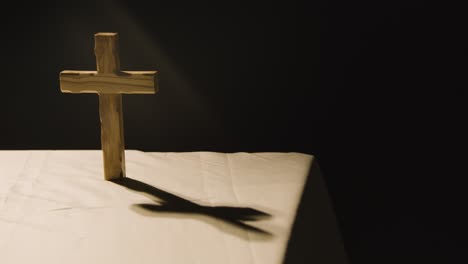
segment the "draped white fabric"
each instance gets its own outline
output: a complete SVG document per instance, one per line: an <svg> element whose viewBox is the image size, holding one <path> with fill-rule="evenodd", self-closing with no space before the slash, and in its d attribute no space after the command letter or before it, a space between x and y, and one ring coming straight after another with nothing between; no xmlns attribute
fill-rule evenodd
<svg viewBox="0 0 468 264"><path fill-rule="evenodd" d="M153 263L278 263L282 262L298 205L313 156L299 153L226 153L203 152L171 153L148 153L131 150L126 151L126 167L128 180L117 182L105 181L103 177L102 152L94 150L84 151L0 151L0 264L43 263L78 263L82 264Z"/></svg>

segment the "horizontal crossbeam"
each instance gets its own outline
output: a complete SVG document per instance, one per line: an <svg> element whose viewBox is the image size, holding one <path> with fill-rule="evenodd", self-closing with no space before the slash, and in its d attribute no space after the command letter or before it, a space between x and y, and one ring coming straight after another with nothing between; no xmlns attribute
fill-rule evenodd
<svg viewBox="0 0 468 264"><path fill-rule="evenodd" d="M67 93L88 93L111 94L153 94L158 91L158 87L156 79L158 71L122 71L115 74L101 74L96 71L75 71L67 70L60 73L60 87L62 92Z"/></svg>

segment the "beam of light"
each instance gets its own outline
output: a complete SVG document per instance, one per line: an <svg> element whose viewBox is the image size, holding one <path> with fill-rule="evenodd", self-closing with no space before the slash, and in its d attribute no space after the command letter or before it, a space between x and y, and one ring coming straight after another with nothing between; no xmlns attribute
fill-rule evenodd
<svg viewBox="0 0 468 264"><path fill-rule="evenodd" d="M167 54L157 41L157 36L154 36L145 31L144 27L137 22L121 5L114 0L104 0L105 4L106 12L118 29L122 32L121 39L126 38L131 38L133 42L138 43L138 53L143 53L148 61L154 61L156 70L160 71L160 79L165 79L170 81L172 92L177 95L176 100L181 100L183 103L188 104L187 108L206 117L212 115L213 111L209 111L209 105L205 101L192 87L190 83L173 61ZM155 96L162 96L168 87L161 87L160 94ZM140 70L138 69L127 69L130 70Z"/></svg>
<svg viewBox="0 0 468 264"><path fill-rule="evenodd" d="M86 9L87 13L83 12L71 13L72 17L67 21L74 21L64 25L62 33L66 36L67 46L73 47L72 51L67 49L63 57L73 58L62 70L95 70L93 50L94 44L93 35L98 32L118 32L120 37L120 54L129 54L130 56L143 57L145 62L138 68L133 67L127 68L125 59L121 60L121 70L159 70L160 89L157 95L144 96L124 95L124 114L127 125L139 123L140 127L144 126L144 122L152 122L165 125L167 129L154 130L155 126L149 126L143 131L138 131L139 135L144 136L146 132L169 138L175 135L169 131L180 133L175 136L184 137L183 133L177 132L188 126L195 130L199 129L205 130L204 124L209 124L211 131L216 127L217 134L221 133L221 124L219 114L214 111L207 99L194 89L189 80L176 63L161 46L162 41L158 41L158 37L147 29L119 1L111 0L97 1L95 7ZM87 100L89 104L97 106L97 100L93 95L79 100ZM125 42L132 43L137 50L128 50L122 47ZM161 23L161 27L169 26ZM125 109L132 109L130 112ZM74 67L78 64L78 69Z"/></svg>

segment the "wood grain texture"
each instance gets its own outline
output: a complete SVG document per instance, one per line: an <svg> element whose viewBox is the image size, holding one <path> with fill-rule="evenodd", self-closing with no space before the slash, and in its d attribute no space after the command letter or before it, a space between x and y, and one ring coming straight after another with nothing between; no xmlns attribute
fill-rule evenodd
<svg viewBox="0 0 468 264"><path fill-rule="evenodd" d="M122 71L115 74L102 74L95 71L73 71L68 70L60 72L60 87L62 92L67 93L98 93L103 94L107 93L130 94L153 94L157 92L156 71Z"/></svg>
<svg viewBox="0 0 468 264"><path fill-rule="evenodd" d="M104 176L106 180L117 179L125 176L124 136L123 131L122 94L99 94L99 105L101 128L101 144L103 153L104 169ZM118 35L113 33L102 34L98 33L95 36L95 52L97 68L97 75L101 74L106 75L115 75L119 73L120 69L120 63L118 45Z"/></svg>
<svg viewBox="0 0 468 264"><path fill-rule="evenodd" d="M120 70L120 57L119 52L118 33L97 33L94 35L95 39L95 46L94 50L96 58L97 71L102 74L108 74L112 73L117 74Z"/></svg>
<svg viewBox="0 0 468 264"><path fill-rule="evenodd" d="M118 178L125 177L125 164L123 118L122 105L122 95L118 94L99 94L99 107L101 127L101 142L103 154L104 166L104 176L106 180L116 179Z"/></svg>

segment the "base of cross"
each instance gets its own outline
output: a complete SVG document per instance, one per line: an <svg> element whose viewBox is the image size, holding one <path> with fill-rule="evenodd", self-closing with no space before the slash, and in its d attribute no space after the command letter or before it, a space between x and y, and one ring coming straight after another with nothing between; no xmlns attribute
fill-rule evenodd
<svg viewBox="0 0 468 264"><path fill-rule="evenodd" d="M120 63L118 39L118 33L95 33L95 53L97 65L97 71L62 71L60 74L60 88L63 93L97 93L99 96L99 108L101 127L101 142L103 154L104 176L105 180L110 180L125 177L125 153L122 102L122 94L153 94L158 91L156 71L120 71Z"/></svg>

